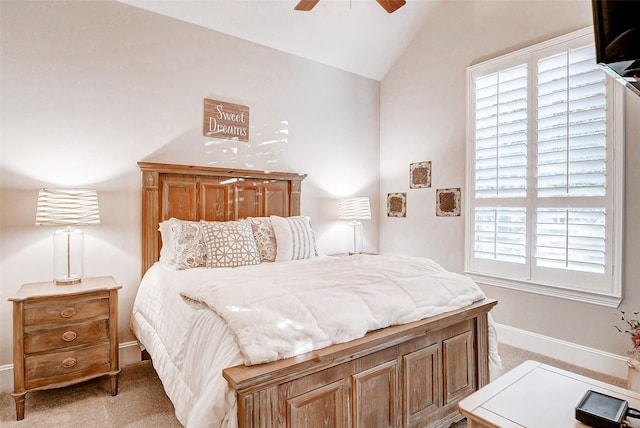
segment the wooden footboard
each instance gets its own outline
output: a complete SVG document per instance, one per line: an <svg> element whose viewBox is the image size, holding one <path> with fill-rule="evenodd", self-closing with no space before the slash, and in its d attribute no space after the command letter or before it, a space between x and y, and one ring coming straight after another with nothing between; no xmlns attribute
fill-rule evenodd
<svg viewBox="0 0 640 428"><path fill-rule="evenodd" d="M373 332L360 339L326 348L296 357L257 366L237 366L223 370L224 377L237 392L238 408L238 424L240 428L311 427L416 427L447 426L461 418L456 406L460 400L489 382L488 353L488 313L497 302L491 299L485 299L461 309L412 323L391 327Z"/></svg>

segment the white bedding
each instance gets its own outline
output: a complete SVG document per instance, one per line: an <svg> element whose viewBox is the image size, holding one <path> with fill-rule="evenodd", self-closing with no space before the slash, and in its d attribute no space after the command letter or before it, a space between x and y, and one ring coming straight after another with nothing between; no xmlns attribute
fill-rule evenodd
<svg viewBox="0 0 640 428"><path fill-rule="evenodd" d="M130 327L138 340L152 356L153 365L163 384L165 391L174 405L177 419L186 427L237 427L236 396L221 375L223 368L241 364L243 360L232 333L216 313L205 307L198 308L186 303L179 293L184 283L200 280L212 271L204 268L177 270L172 265L157 263L148 270L141 283L134 304Z"/></svg>
<svg viewBox="0 0 640 428"><path fill-rule="evenodd" d="M332 342L347 341L370 330L426 317L459 308L485 296L469 278L447 272L434 262L426 259L395 256L361 256L321 258L234 268L177 270L168 264L156 264L144 275L133 307L132 330L152 357L154 366L175 408L178 420L187 427L233 427L237 425L235 395L220 374L223 368L252 361L252 357L244 358L234 328L243 343L247 341L258 350L256 360L279 358L327 346ZM499 361L493 326L490 322L490 337L491 368L494 372ZM384 299L372 299L372 294L383 293L379 284L390 280L394 283L395 291ZM354 273L354 265L365 266L377 265L385 268L375 273ZM265 311L246 311L259 301L270 300L276 305ZM261 325L263 329L255 334L245 334L246 322ZM323 295L329 309L319 309L321 297L312 291L319 287L325 289ZM302 312L306 323L291 322L294 312ZM240 301L232 299L241 288L249 292ZM265 351L269 341L281 347L278 352ZM353 317L355 306L369 315ZM291 300L306 300L307 304L300 306L290 305ZM185 301L180 293L207 304ZM421 285L427 276L432 283L427 289ZM347 290L337 286L349 277ZM229 324L222 320L216 311L229 318ZM292 333L295 341L282 341ZM255 340L267 336L267 341ZM332 317L322 316L329 311ZM339 313L339 307L348 309Z"/></svg>
<svg viewBox="0 0 640 428"><path fill-rule="evenodd" d="M482 299L486 296L470 278L447 271L431 260L424 258L400 256L373 256L359 255L350 257L326 257L220 270L210 279L184 285L182 294L192 300L204 303L224 319L235 335L247 365L259 364L289 357L362 337L370 331L418 320L460 308Z"/></svg>

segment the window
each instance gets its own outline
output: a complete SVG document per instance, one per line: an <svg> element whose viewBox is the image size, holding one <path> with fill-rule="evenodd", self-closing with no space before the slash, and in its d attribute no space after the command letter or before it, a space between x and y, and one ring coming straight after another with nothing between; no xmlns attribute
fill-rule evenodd
<svg viewBox="0 0 640 428"><path fill-rule="evenodd" d="M468 68L467 181L466 226L466 272L479 282L617 307L622 297L621 274L623 178L623 86L615 83L596 65L593 32L583 30L473 66Z"/></svg>

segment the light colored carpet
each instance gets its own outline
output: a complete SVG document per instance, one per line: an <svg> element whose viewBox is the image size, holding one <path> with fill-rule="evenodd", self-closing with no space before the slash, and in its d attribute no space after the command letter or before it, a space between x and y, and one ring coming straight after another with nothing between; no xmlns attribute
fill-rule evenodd
<svg viewBox="0 0 640 428"><path fill-rule="evenodd" d="M114 427L146 428L151 427L181 427L174 414L174 409L164 390L149 360L123 367L120 376L117 396L111 396L109 377L101 378L65 388L27 393L25 408L25 420L15 421L15 401L9 393L0 393L0 425L4 428L61 427L89 427L93 428Z"/></svg>
<svg viewBox="0 0 640 428"><path fill-rule="evenodd" d="M499 344L499 354L502 360L503 374L514 368L523 362L529 360L533 360L588 377L611 384L621 387L626 388L626 379L614 377L597 372L585 369L579 366L566 363L562 361L547 357L543 355L526 351L522 349L502 344Z"/></svg>
<svg viewBox="0 0 640 428"><path fill-rule="evenodd" d="M150 361L145 361L123 367L120 377L118 395L114 397L110 395L110 384L108 378L98 379L74 386L52 390L28 393L26 397L25 420L15 422L15 403L9 393L0 393L0 424L3 428L62 427L89 427L93 428L114 427L146 428L148 427L169 428L181 426L175 417L173 406L167 397ZM500 344L499 349L505 372L528 360L535 360L603 381L624 387L627 381L587 370L517 348ZM455 424L455 428L466 428L466 420Z"/></svg>

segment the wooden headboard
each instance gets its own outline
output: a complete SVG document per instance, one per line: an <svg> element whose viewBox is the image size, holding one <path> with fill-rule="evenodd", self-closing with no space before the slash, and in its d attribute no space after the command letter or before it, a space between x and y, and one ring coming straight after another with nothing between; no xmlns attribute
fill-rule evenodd
<svg viewBox="0 0 640 428"><path fill-rule="evenodd" d="M300 214L301 181L305 178L306 174L274 172L142 162L137 162L142 174L142 275L158 260L162 244L158 230L159 223L172 217L192 221L226 221L252 217L275 215L282 216L292 216Z"/></svg>

